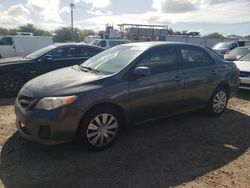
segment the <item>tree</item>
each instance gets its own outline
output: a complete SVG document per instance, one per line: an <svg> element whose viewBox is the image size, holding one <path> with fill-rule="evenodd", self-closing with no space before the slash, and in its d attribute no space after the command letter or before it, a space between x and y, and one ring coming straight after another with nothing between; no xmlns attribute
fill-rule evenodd
<svg viewBox="0 0 250 188"><path fill-rule="evenodd" d="M209 38L214 39L222 39L225 37L221 34L216 32L214 33L209 34L205 37Z"/></svg>
<svg viewBox="0 0 250 188"><path fill-rule="evenodd" d="M9 34L9 30L4 28L0 28L0 36L4 35L8 35Z"/></svg>
<svg viewBox="0 0 250 188"><path fill-rule="evenodd" d="M55 30L54 41L57 42L67 42L72 41L71 38L71 28L69 27L62 27L62 28ZM81 30L77 28L75 28L73 32L74 38L74 42L79 42L84 41L86 37L90 35L94 35L94 31L90 30Z"/></svg>
<svg viewBox="0 0 250 188"><path fill-rule="evenodd" d="M250 40L250 35L248 35L243 38L245 38L249 40Z"/></svg>
<svg viewBox="0 0 250 188"><path fill-rule="evenodd" d="M32 24L28 24L20 26L19 26L17 30L17 32L30 32L34 34L36 36L51 36L50 32L40 29L36 27Z"/></svg>

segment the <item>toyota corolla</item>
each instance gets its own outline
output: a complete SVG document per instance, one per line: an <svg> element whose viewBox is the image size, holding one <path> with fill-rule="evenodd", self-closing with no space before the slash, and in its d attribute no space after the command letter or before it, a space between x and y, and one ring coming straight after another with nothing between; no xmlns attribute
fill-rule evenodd
<svg viewBox="0 0 250 188"><path fill-rule="evenodd" d="M71 141L77 136L84 145L93 150L102 150L111 146L119 136L121 129L131 124L136 124L151 120L162 118L171 115L197 109L206 109L209 114L215 116L221 115L225 111L228 100L237 93L239 82L238 77L239 71L233 62L226 62L219 57L215 53L204 47L196 45L183 43L151 42L128 44L115 47L96 55L80 65L62 69L45 74L26 83L19 93L15 103L16 121L18 132L26 139L44 144L56 144Z"/></svg>

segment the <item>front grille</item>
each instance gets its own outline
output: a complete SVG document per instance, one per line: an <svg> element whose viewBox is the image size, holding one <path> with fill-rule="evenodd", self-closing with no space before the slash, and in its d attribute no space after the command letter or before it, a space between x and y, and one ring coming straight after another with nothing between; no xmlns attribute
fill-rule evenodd
<svg viewBox="0 0 250 188"><path fill-rule="evenodd" d="M250 72L247 72L241 71L239 77L250 77Z"/></svg>
<svg viewBox="0 0 250 188"><path fill-rule="evenodd" d="M22 95L21 95L19 96L18 97L18 101L21 107L23 108L27 108L35 102L35 98Z"/></svg>

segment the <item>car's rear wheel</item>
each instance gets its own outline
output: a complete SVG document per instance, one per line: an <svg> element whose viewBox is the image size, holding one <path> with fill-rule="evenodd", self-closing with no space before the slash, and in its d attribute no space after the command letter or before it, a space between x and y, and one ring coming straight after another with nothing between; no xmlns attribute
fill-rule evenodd
<svg viewBox="0 0 250 188"><path fill-rule="evenodd" d="M84 117L80 124L79 135L80 140L84 146L85 146L89 149L95 151L100 151L108 148L113 145L119 134L121 127L122 122L121 119L120 114L113 109L109 107L105 106L107 107L101 107L93 109L93 110Z"/></svg>
<svg viewBox="0 0 250 188"><path fill-rule="evenodd" d="M216 89L211 97L207 108L210 115L214 116L218 116L222 114L226 109L228 101L229 93L227 89L223 87L220 87Z"/></svg>
<svg viewBox="0 0 250 188"><path fill-rule="evenodd" d="M8 97L12 97L17 95L21 88L24 84L25 82L24 78L20 75L18 74L11 73L7 74L4 74L0 76L0 92L3 96Z"/></svg>

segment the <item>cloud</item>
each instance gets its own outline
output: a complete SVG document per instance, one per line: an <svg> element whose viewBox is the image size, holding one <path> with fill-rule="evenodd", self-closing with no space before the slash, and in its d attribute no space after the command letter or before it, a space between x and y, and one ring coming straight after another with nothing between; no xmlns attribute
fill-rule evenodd
<svg viewBox="0 0 250 188"><path fill-rule="evenodd" d="M70 13L70 7L66 6L62 7L59 11L60 14L65 13Z"/></svg>
<svg viewBox="0 0 250 188"><path fill-rule="evenodd" d="M104 8L108 7L111 3L111 0L74 0L74 4L75 3L83 2L87 4L92 4L90 5L94 8Z"/></svg>
<svg viewBox="0 0 250 188"><path fill-rule="evenodd" d="M0 12L0 25L5 27L6 28L11 28L16 27L20 25L29 23L33 23L33 21L29 18L30 14L30 12L27 8L20 4L18 4L16 5L10 6L8 9L2 12Z"/></svg>
<svg viewBox="0 0 250 188"><path fill-rule="evenodd" d="M112 15L104 14L100 12L96 12L95 16L91 18L83 20L77 20L75 23L82 25L86 28L93 28L104 29L106 22L108 22L115 25L123 23L153 24L158 24L167 25L170 23L194 23L201 24L199 23L216 24L230 24L250 22L250 10L249 12L250 3L248 0L234 1L229 1L218 3L210 3L207 1L201 1L193 0L188 2L192 2L195 10L191 11L184 10L181 12L178 10L172 8L172 11L167 11L169 12L162 11L162 6L165 6L165 4L158 0L154 0L152 5L156 10L144 13L138 14L126 14L118 15L114 14ZM190 7L187 8L190 10ZM105 22L103 21L108 20Z"/></svg>
<svg viewBox="0 0 250 188"><path fill-rule="evenodd" d="M99 10L89 9L91 10L87 10L87 13L92 14L90 15L101 16L108 15L112 15L112 12L110 11L106 11L106 12Z"/></svg>
<svg viewBox="0 0 250 188"><path fill-rule="evenodd" d="M175 0L153 0L153 2L152 7L162 12L163 13L182 13L194 11L204 8L209 4L209 1L207 0L181 0L183 1Z"/></svg>
<svg viewBox="0 0 250 188"><path fill-rule="evenodd" d="M28 0L26 6L29 10L39 16L40 19L44 21L50 22L54 22L61 23L63 22L59 14L59 12L60 0Z"/></svg>

